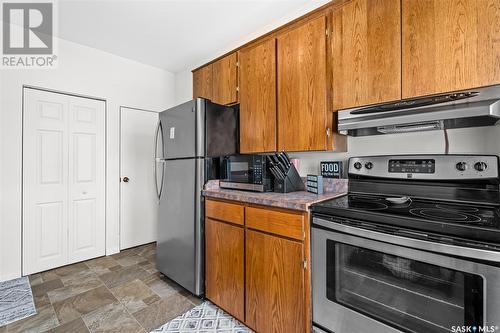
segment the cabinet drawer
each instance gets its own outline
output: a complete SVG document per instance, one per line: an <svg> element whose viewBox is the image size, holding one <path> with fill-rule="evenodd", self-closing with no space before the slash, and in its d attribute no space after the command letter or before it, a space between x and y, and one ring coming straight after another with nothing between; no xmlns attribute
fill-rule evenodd
<svg viewBox="0 0 500 333"><path fill-rule="evenodd" d="M209 200L207 198L205 205L205 213L206 217L224 221L241 225L244 225L244 208L242 205L219 201Z"/></svg>
<svg viewBox="0 0 500 333"><path fill-rule="evenodd" d="M274 234L299 240L304 240L303 214L298 213L288 212L252 207L246 207L246 225L250 228Z"/></svg>

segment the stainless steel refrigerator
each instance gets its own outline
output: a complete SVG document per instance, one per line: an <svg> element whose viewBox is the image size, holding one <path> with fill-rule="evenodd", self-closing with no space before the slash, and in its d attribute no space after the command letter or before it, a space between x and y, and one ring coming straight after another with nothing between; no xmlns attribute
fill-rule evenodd
<svg viewBox="0 0 500 333"><path fill-rule="evenodd" d="M160 113L156 136L155 170L157 191L159 202L159 212L157 242L157 269L162 273L192 293L199 296L204 295L204 207L201 192L206 181L217 177L218 157L238 153L238 111L234 108L215 104L206 99L198 98Z"/></svg>

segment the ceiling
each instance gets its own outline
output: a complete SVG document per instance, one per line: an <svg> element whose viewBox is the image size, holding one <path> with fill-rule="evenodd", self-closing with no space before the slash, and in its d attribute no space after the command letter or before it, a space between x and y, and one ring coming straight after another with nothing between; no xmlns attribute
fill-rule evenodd
<svg viewBox="0 0 500 333"><path fill-rule="evenodd" d="M327 0L185 0L144 1L136 0L131 1L115 0L66 0L58 2L58 28L57 35L61 38L98 49L146 64L165 69L174 73L195 67L261 34L271 30L285 22L329 1Z"/></svg>

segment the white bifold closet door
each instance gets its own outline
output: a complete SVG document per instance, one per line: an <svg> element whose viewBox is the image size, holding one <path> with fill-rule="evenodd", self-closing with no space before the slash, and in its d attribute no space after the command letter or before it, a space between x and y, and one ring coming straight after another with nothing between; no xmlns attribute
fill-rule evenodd
<svg viewBox="0 0 500 333"><path fill-rule="evenodd" d="M104 101L44 91L35 89L24 88L23 167L23 275L30 274L104 255L105 251L105 105Z"/></svg>

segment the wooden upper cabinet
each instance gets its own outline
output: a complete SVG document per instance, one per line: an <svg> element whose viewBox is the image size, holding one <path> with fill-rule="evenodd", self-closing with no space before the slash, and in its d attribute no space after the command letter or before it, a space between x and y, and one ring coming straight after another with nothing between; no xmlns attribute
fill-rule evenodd
<svg viewBox="0 0 500 333"><path fill-rule="evenodd" d="M218 221L207 218L205 219L206 269L206 276L205 281L207 298L241 321L244 321L244 294L245 290L244 281L244 229L241 227Z"/></svg>
<svg viewBox="0 0 500 333"><path fill-rule="evenodd" d="M288 333L296 332L300 333L309 331L305 318L305 307L304 270L303 244L301 243L251 230L246 230L246 324L251 328L260 333L275 333L279 332Z"/></svg>
<svg viewBox="0 0 500 333"><path fill-rule="evenodd" d="M209 99L212 99L212 65L208 65L194 71L193 72L193 98L202 97Z"/></svg>
<svg viewBox="0 0 500 333"><path fill-rule="evenodd" d="M240 50L239 55L239 88L240 110L240 152L245 153L268 152L276 151L276 39L271 39L256 46Z"/></svg>
<svg viewBox="0 0 500 333"><path fill-rule="evenodd" d="M320 16L278 36L277 41L277 55L278 61L277 65L278 95L278 149L290 151L327 150L327 129L330 123L328 119L327 101L326 28L326 16ZM331 111L329 116L333 117Z"/></svg>
<svg viewBox="0 0 500 333"><path fill-rule="evenodd" d="M402 0L402 41L403 75L402 94L404 98L477 87L500 83L500 0Z"/></svg>
<svg viewBox="0 0 500 333"><path fill-rule="evenodd" d="M401 25L400 20L401 10L400 1L392 0L354 0L334 10L332 18L332 36L333 106L334 110L383 102L401 99Z"/></svg>
<svg viewBox="0 0 500 333"><path fill-rule="evenodd" d="M212 64L212 83L213 81L212 90L212 101L219 104L230 104L238 102L237 89L237 51L218 60Z"/></svg>

